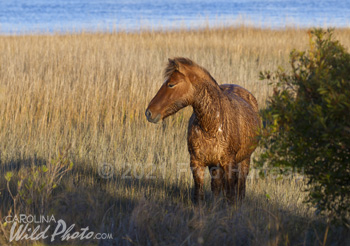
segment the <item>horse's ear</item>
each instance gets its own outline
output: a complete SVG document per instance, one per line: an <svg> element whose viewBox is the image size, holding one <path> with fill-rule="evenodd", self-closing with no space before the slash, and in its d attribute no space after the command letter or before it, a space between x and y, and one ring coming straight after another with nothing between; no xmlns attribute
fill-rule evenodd
<svg viewBox="0 0 350 246"><path fill-rule="evenodd" d="M172 59L168 58L169 64L173 65L177 71L178 69L179 71L179 65L175 59Z"/></svg>
<svg viewBox="0 0 350 246"><path fill-rule="evenodd" d="M169 64L173 65L175 67L176 71L177 71L184 75L185 73L184 68L183 70L183 65L178 61L176 59L172 59L168 58Z"/></svg>

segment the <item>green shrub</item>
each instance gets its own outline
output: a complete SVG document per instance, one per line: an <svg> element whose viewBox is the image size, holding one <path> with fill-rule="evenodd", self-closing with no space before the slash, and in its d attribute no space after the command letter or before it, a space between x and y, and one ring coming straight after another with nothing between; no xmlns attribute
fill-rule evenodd
<svg viewBox="0 0 350 246"><path fill-rule="evenodd" d="M6 189L11 199L4 198L5 194L0 194L0 199L6 200L11 200L11 204L1 204L5 207L8 207L7 215L2 215L0 210L0 218L4 218L8 216L20 218L20 214L24 214L34 216L36 215L41 216L49 216L50 210L49 204L52 200L53 192L58 186L66 173L73 169L73 163L68 160L67 150L63 153L59 152L56 158L50 161L45 165L37 165L34 162L31 167L27 168L23 167L17 172L8 172L4 175L7 185ZM9 242L11 226L7 222L0 221L0 230L3 234L4 238L0 238L0 244L2 245ZM17 243L13 240L12 244L17 245ZM33 231L35 223L31 225Z"/></svg>
<svg viewBox="0 0 350 246"><path fill-rule="evenodd" d="M315 205L318 212L325 214L333 221L339 220L349 227L350 198L350 55L341 44L332 38L333 30L316 29L309 32L310 38L310 48L307 52L292 51L290 55L291 69L287 72L281 68L274 73L267 72L261 73L261 79L269 79L274 86L273 94L269 99L267 108L262 111L263 118L266 126L260 134L261 145L265 150L256 162L260 165L268 165L276 167L292 167L303 171L308 181L307 189L309 196L308 201Z"/></svg>

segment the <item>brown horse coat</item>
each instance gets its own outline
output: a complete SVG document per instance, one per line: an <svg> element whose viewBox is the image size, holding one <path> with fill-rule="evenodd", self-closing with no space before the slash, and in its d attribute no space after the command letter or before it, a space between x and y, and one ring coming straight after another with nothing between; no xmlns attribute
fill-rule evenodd
<svg viewBox="0 0 350 246"><path fill-rule="evenodd" d="M193 106L193 113L189 121L188 132L188 148L190 155L190 162L195 184L195 200L203 199L203 180L205 167L208 167L212 178L212 191L216 197L224 187L225 195L230 199L244 196L246 179L249 169L250 157L256 146L256 137L260 124L257 101L252 94L245 89L237 85L219 85L207 71L190 60L185 58L177 58L170 60L165 71L166 80L147 108L146 113L147 119L151 122L156 122L168 116L189 105Z"/></svg>

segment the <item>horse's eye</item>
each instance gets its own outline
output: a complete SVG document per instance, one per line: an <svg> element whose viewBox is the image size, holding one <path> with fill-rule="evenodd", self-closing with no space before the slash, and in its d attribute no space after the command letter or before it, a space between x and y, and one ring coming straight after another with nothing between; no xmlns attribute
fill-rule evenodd
<svg viewBox="0 0 350 246"><path fill-rule="evenodd" d="M175 87L175 84L168 84L168 87L171 88Z"/></svg>

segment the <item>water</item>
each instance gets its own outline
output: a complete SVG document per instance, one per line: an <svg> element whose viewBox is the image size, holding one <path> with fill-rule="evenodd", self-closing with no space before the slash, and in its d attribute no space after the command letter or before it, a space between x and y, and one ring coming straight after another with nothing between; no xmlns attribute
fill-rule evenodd
<svg viewBox="0 0 350 246"><path fill-rule="evenodd" d="M181 27L194 28L206 25L212 26L237 24L243 22L254 26L280 28L287 26L307 27L312 26L327 26L350 27L350 0L344 0L230 0L219 0L215 1L203 0L169 0L165 1L153 0L73 0L0 0L0 33L56 32L76 31L119 30L133 31L148 28L155 28L172 29Z"/></svg>

